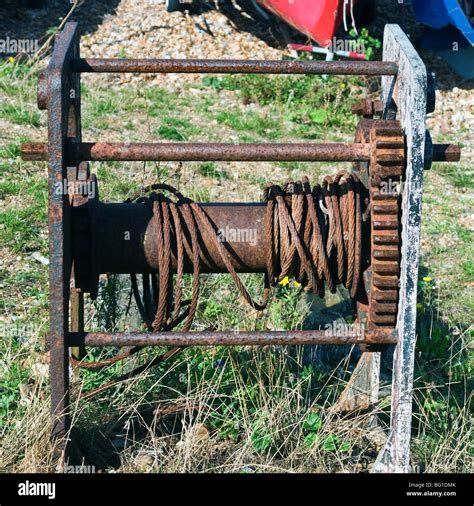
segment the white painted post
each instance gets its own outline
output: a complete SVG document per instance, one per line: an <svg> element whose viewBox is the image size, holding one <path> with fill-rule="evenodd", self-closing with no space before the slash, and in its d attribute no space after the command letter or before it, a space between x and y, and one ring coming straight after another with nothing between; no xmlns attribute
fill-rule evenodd
<svg viewBox="0 0 474 506"><path fill-rule="evenodd" d="M406 176L402 198L402 237L400 291L397 326L398 340L394 355L391 414L391 426L387 442L378 457L373 472L412 472L410 461L410 448L413 390L414 361L416 337L416 305L421 226L421 215L425 136L425 126L427 102L427 75L425 65L407 37L398 25L386 25L384 35L383 61L397 62L400 70L395 84L389 76L382 78L384 102L390 102L392 93L397 115L406 136L407 158Z"/></svg>

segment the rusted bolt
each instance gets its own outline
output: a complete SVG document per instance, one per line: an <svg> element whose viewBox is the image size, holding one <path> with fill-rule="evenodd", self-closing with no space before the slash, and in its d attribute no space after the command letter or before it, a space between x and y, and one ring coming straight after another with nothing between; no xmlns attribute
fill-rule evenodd
<svg viewBox="0 0 474 506"><path fill-rule="evenodd" d="M460 161L461 154L461 150L459 146L454 144L433 144L433 161L442 162L455 162Z"/></svg>
<svg viewBox="0 0 474 506"><path fill-rule="evenodd" d="M461 147L455 144L433 144L430 133L427 129L425 139L425 149L424 170L430 170L433 162L456 162L460 161L461 155Z"/></svg>
<svg viewBox="0 0 474 506"><path fill-rule="evenodd" d="M384 107L383 108L383 104L382 100L374 100L373 103L373 109L374 115L378 116L382 116Z"/></svg>
<svg viewBox="0 0 474 506"><path fill-rule="evenodd" d="M383 111L383 102L380 100L372 100L367 98L358 102L352 106L352 113L356 114L365 118L372 118L375 116L381 116Z"/></svg>

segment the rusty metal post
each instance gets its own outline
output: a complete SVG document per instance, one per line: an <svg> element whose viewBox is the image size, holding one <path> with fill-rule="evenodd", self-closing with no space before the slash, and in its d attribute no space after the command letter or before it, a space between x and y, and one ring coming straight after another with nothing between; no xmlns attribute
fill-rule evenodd
<svg viewBox="0 0 474 506"><path fill-rule="evenodd" d="M73 139L77 142L80 142L82 138L81 125L81 103L80 74L73 74L68 72L70 83L69 92L68 125L67 139ZM79 332L84 330L84 293L74 285L74 267L72 265L70 281L70 330ZM67 167L68 180L69 182L71 174L75 175L71 178L75 181L79 176L79 166ZM85 353L84 347L78 347L70 351L79 360ZM38 97L43 96L41 83L45 80L40 76L38 87ZM69 205L73 205L74 195L69 195ZM48 105L39 103L38 105ZM79 46L79 40L76 45Z"/></svg>
<svg viewBox="0 0 474 506"><path fill-rule="evenodd" d="M68 23L56 37L56 42L47 73L47 82L49 98L48 105L48 135L49 155L48 184L49 208L48 212L49 230L49 282L50 328L49 336L51 389L52 433L55 461L64 458L70 426L69 413L69 351L65 342L68 331L69 299L69 281L71 272L70 229L70 209L67 195L62 190L64 181L67 177L66 148L66 138L70 134L80 141L79 105L79 74L73 75L69 72L69 65L72 58L77 58L79 54L77 23Z"/></svg>

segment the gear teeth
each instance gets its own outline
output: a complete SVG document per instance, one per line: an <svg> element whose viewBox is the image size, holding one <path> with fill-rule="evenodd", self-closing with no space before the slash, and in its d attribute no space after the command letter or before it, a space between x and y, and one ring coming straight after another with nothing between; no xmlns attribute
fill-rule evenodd
<svg viewBox="0 0 474 506"><path fill-rule="evenodd" d="M398 246L387 245L389 246L384 246L384 249L378 249L374 252L373 256L375 260L394 260L398 262L399 258L399 250Z"/></svg>
<svg viewBox="0 0 474 506"><path fill-rule="evenodd" d="M396 314L382 314L374 313L369 315L370 320L371 324L374 324L378 326L389 327L395 327L396 323Z"/></svg>
<svg viewBox="0 0 474 506"><path fill-rule="evenodd" d="M398 248L399 240L399 230L377 230L372 237L372 241L377 245L397 245Z"/></svg>
<svg viewBox="0 0 474 506"><path fill-rule="evenodd" d="M374 273L372 278L373 280L373 286L381 290L389 290L398 289L399 279L398 275L391 275L376 273Z"/></svg>
<svg viewBox="0 0 474 506"><path fill-rule="evenodd" d="M381 290L375 287L374 286L371 295L372 299L378 302L396 302L398 298L398 294L397 290L389 290L387 289Z"/></svg>
<svg viewBox="0 0 474 506"><path fill-rule="evenodd" d="M394 213L398 213L398 204L397 199L390 199L384 200L380 202L375 201L372 205L373 211L378 214L386 214L393 215Z"/></svg>
<svg viewBox="0 0 474 506"><path fill-rule="evenodd" d="M400 217L401 213L399 192L401 180L404 172L405 149L403 136L399 123L395 121L391 121L384 124L376 124L370 131L369 138L371 146L371 157L369 171L369 186L371 206L371 246L372 258L371 267L372 273L368 312L368 326L374 326L395 327L397 318L399 277L400 273Z"/></svg>

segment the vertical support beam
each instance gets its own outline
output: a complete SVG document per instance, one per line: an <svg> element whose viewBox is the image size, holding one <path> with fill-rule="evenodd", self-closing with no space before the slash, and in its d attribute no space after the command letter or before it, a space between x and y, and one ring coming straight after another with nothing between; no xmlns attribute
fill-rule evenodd
<svg viewBox="0 0 474 506"><path fill-rule="evenodd" d="M69 283L71 268L70 206L63 182L67 177L66 154L66 138L68 134L69 114L71 104L70 85L70 60L79 55L79 50L76 23L67 23L62 31L57 35L54 49L48 69L48 145L49 153L48 186L49 210L48 209L50 266L49 275L50 328L48 339L50 353L51 402L52 418L52 436L55 447L54 456L57 460L64 456L69 428L69 353L64 341L68 333L69 299Z"/></svg>
<svg viewBox="0 0 474 506"><path fill-rule="evenodd" d="M81 73L69 73L68 77L69 89L69 93L67 137L81 143L82 138L81 131L81 92L80 85ZM70 277L70 317L71 315L70 328L70 332L79 332L84 330L84 296L83 292L75 287L74 272L74 266L72 266ZM68 183L72 178L75 183L80 177L79 170L79 166L67 167L68 179ZM70 352L80 361L85 350L80 347L75 347ZM77 39L72 48L73 58L79 58L79 43ZM69 198L69 205L74 206L74 192ZM73 178L69 177L73 173Z"/></svg>
<svg viewBox="0 0 474 506"><path fill-rule="evenodd" d="M397 322L398 342L394 355L391 416L391 426L387 443L379 455L374 468L374 472L411 472L410 457L414 362L416 337L416 309L417 287L421 228L421 216L425 138L426 130L427 77L425 65L405 34L398 25L385 25L383 60L398 63L399 73L395 86L392 78L386 77L382 79L384 102L391 102L388 97L393 94L393 102L406 137L407 157L406 175L402 198L402 237L401 260L400 297Z"/></svg>

